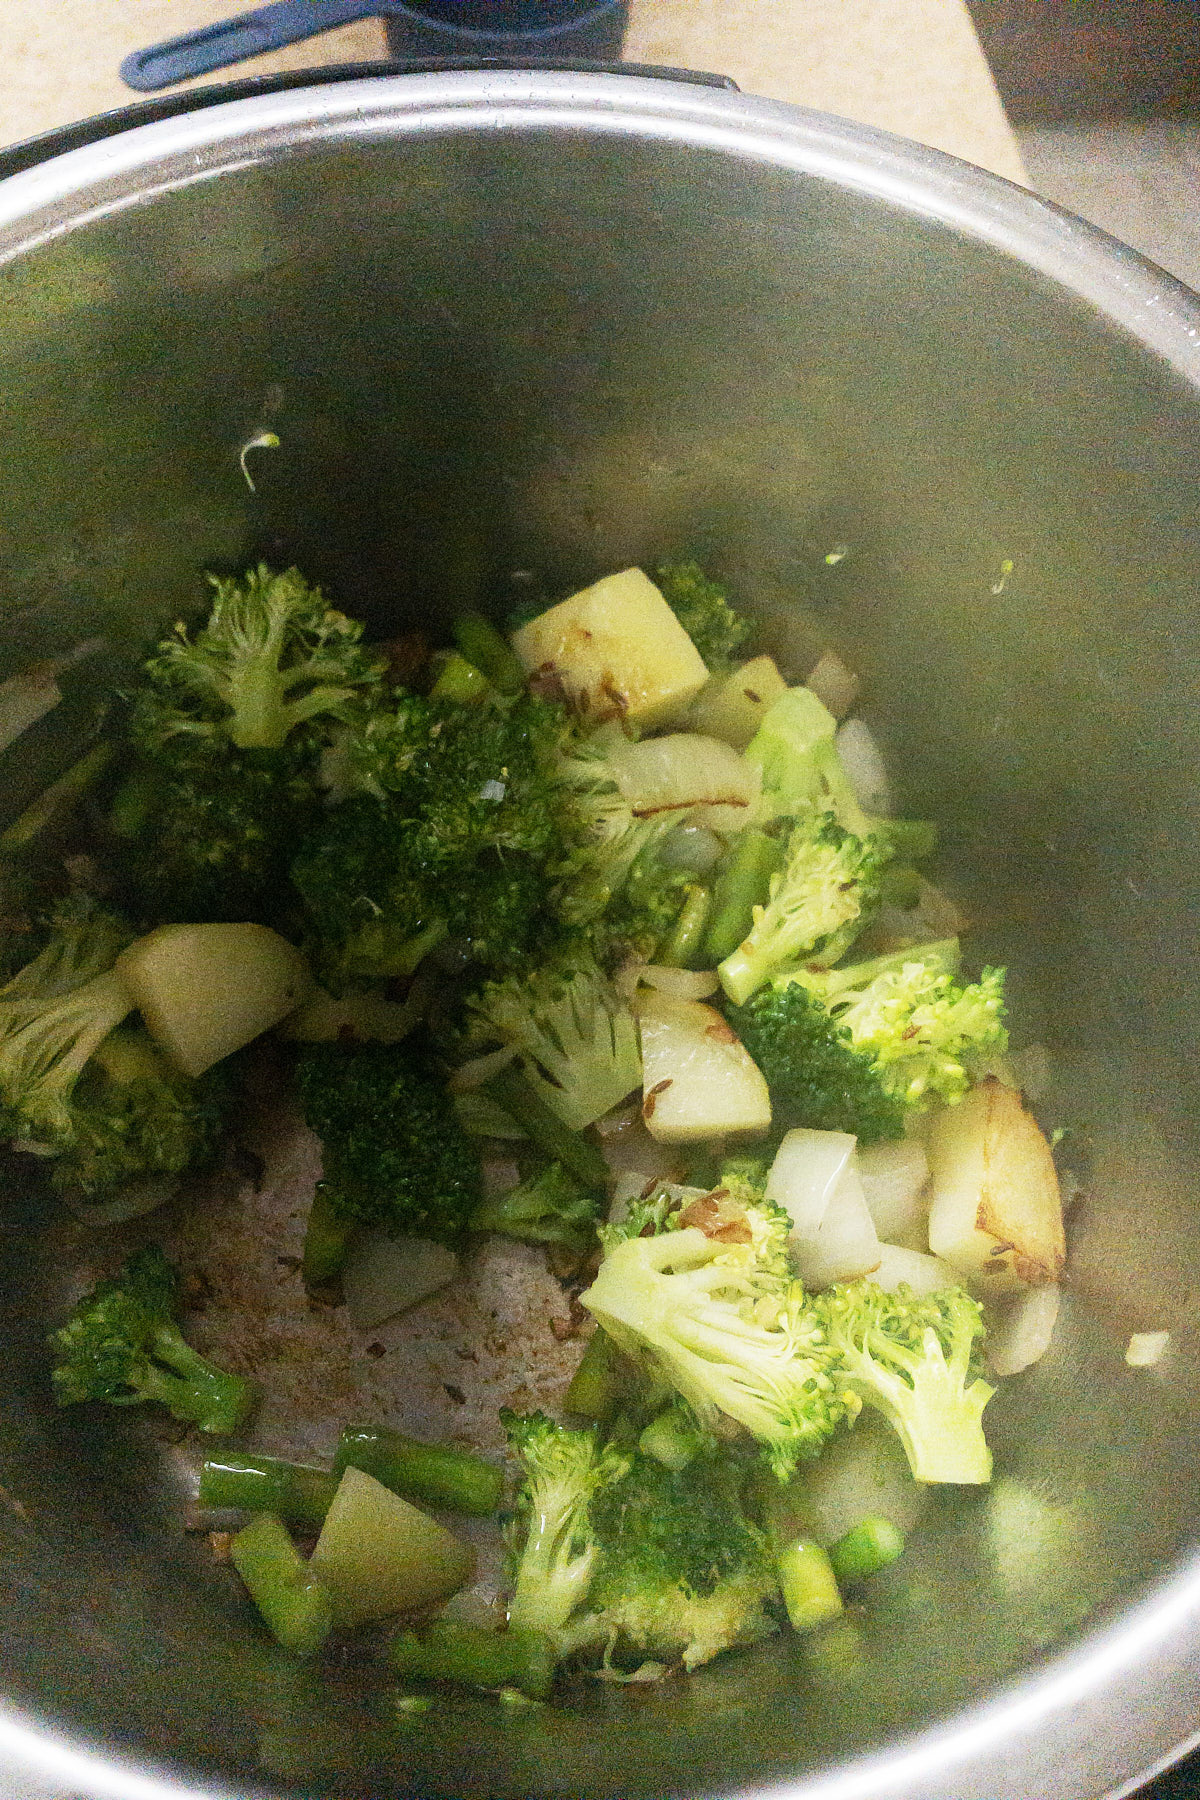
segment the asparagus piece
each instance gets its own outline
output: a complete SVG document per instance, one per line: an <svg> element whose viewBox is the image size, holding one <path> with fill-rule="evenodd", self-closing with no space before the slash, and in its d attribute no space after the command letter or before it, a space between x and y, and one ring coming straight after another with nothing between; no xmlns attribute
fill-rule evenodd
<svg viewBox="0 0 1200 1800"><path fill-rule="evenodd" d="M741 835L718 871L704 945L704 964L714 967L735 951L748 933L753 922L753 908L767 900L771 876L782 866L785 854L784 842L755 827L748 827Z"/></svg>
<svg viewBox="0 0 1200 1800"><path fill-rule="evenodd" d="M352 1222L340 1217L331 1204L324 1184L318 1184L310 1210L303 1247L302 1274L306 1286L317 1286L330 1281L339 1274L345 1260L353 1226Z"/></svg>
<svg viewBox="0 0 1200 1800"><path fill-rule="evenodd" d="M230 1549L231 1559L272 1634L283 1647L300 1655L310 1655L320 1648L332 1625L330 1598L295 1547L280 1517L264 1512L233 1537Z"/></svg>
<svg viewBox="0 0 1200 1800"><path fill-rule="evenodd" d="M391 1430L368 1426L347 1426L342 1432L333 1462L334 1485L349 1466L361 1470L398 1495L429 1506L478 1515L492 1515L500 1504L504 1472L497 1466L469 1452L447 1446L429 1445Z"/></svg>
<svg viewBox="0 0 1200 1800"><path fill-rule="evenodd" d="M601 1422L607 1422L615 1411L623 1394L624 1380L619 1354L608 1335L599 1326L589 1339L564 1397L565 1411Z"/></svg>
<svg viewBox="0 0 1200 1800"><path fill-rule="evenodd" d="M493 691L487 676L476 666L456 651L447 654L431 690L431 698L463 704L472 704L485 698Z"/></svg>
<svg viewBox="0 0 1200 1800"><path fill-rule="evenodd" d="M904 1536L890 1520L880 1515L868 1515L841 1537L829 1548L829 1558L839 1583L848 1583L868 1578L896 1560L904 1550Z"/></svg>
<svg viewBox="0 0 1200 1800"><path fill-rule="evenodd" d="M481 614L472 612L460 616L453 628L453 635L460 652L485 675L497 692L513 698L524 690L526 679L524 667L500 632Z"/></svg>
<svg viewBox="0 0 1200 1800"><path fill-rule="evenodd" d="M702 884L692 884L674 925L657 954L657 961L666 966L684 969L700 966L700 957L712 908L712 892Z"/></svg>
<svg viewBox="0 0 1200 1800"><path fill-rule="evenodd" d="M605 1189L608 1171L602 1152L597 1145L567 1127L516 1068L509 1064L483 1083L479 1091L488 1096L524 1130L529 1138L552 1162L557 1161L587 1188Z"/></svg>
<svg viewBox="0 0 1200 1800"><path fill-rule="evenodd" d="M449 1621L435 1621L421 1634L403 1630L392 1640L386 1656L393 1671L402 1676L455 1682L484 1689L516 1689L533 1699L544 1700L551 1692L556 1654L550 1638L541 1632L517 1629L498 1632Z"/></svg>
<svg viewBox="0 0 1200 1800"><path fill-rule="evenodd" d="M314 1466L292 1464L284 1459L249 1453L231 1453L204 1461L199 1484L199 1505L212 1509L233 1508L276 1514L294 1523L322 1524L338 1485L338 1477Z"/></svg>

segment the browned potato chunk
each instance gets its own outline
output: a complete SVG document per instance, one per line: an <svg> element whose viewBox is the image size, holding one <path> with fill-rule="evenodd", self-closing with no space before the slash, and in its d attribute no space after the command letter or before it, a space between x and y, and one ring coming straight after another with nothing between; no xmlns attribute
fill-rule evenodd
<svg viewBox="0 0 1200 1800"><path fill-rule="evenodd" d="M931 1168L929 1250L954 1266L987 1296L1055 1282L1063 1265L1065 1250L1060 1192L1049 1144L1033 1116L1024 1109L1019 1093L990 1077L955 1106L948 1107L932 1122L928 1150Z"/></svg>

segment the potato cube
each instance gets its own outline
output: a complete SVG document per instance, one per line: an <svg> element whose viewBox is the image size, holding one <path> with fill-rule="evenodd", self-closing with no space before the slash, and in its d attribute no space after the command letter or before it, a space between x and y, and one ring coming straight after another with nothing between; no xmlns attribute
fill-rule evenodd
<svg viewBox="0 0 1200 1800"><path fill-rule="evenodd" d="M713 678L693 704L686 723L692 730L721 740L740 752L747 747L756 733L768 708L786 691L787 685L771 657L764 655L753 659L728 675Z"/></svg>
<svg viewBox="0 0 1200 1800"><path fill-rule="evenodd" d="M619 719L643 728L659 726L679 717L708 681L708 672L702 658L656 586L637 568L603 578L521 627L512 637L512 647L528 672L550 681L557 677L574 707L590 722Z"/></svg>
<svg viewBox="0 0 1200 1800"><path fill-rule="evenodd" d="M636 1005L641 1031L644 1079L643 1115L649 1133L660 1142L672 1144L698 1141L728 1133L762 1133L771 1123L770 1099L764 1077L725 1020L714 1009L699 1002L674 999L660 992L641 990Z"/></svg>
<svg viewBox="0 0 1200 1800"><path fill-rule="evenodd" d="M427 1607L455 1592L472 1576L475 1560L474 1551L426 1513L395 1494L366 1472L350 1466L343 1475L312 1554L310 1567L331 1597L335 1624L350 1625Z"/></svg>

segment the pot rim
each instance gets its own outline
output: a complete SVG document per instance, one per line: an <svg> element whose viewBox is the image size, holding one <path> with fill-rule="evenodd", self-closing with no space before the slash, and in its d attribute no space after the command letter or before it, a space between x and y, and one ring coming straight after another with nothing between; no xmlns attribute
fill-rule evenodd
<svg viewBox="0 0 1200 1800"><path fill-rule="evenodd" d="M1072 294L1168 364L1200 393L1200 298L1129 248L1035 194L940 152L833 116L716 89L627 73L478 69L373 76L253 94L126 129L0 181L0 266L68 232L177 188L310 148L433 132L566 131L668 142L721 152L854 191L988 245ZM1200 1741L1200 1553L1197 1548L1125 1608L1034 1670L1003 1684L992 1697L882 1749L860 1754L828 1771L754 1789L760 1800L1024 1800L1030 1793L1053 1793L1061 1800L1116 1800ZM135 1763L0 1702L0 1761L64 1791L123 1800L212 1800L255 1792L216 1781L199 1784L161 1764Z"/></svg>

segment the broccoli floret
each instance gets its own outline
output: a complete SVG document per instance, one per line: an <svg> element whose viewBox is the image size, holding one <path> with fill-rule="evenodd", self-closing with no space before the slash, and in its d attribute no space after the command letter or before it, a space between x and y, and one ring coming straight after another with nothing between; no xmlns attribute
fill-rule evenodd
<svg viewBox="0 0 1200 1800"><path fill-rule="evenodd" d="M310 586L297 569L275 574L263 563L240 579L209 577L216 594L206 624L192 636L181 623L145 665L146 690L138 701L140 741L164 746L181 735L214 740L242 751L279 749L297 729L317 719L338 720L349 717L356 703L381 680L382 663L361 648L362 626L329 606L319 588Z"/></svg>
<svg viewBox="0 0 1200 1800"><path fill-rule="evenodd" d="M781 1272L777 1226L765 1229L762 1243L720 1241L695 1225L643 1235L602 1234L606 1252L595 1281L580 1298L620 1349L682 1396L705 1429L714 1429L722 1413L737 1421L764 1446L771 1466L783 1480L799 1459L815 1455L843 1422L856 1416L860 1403L838 1374L819 1322L799 1287ZM620 1232L647 1228L633 1213Z"/></svg>
<svg viewBox="0 0 1200 1800"><path fill-rule="evenodd" d="M57 1188L77 1191L90 1201L98 1201L140 1180L152 1177L177 1178L210 1166L223 1136L230 1095L226 1069L216 1067L194 1082L169 1065L142 1027L121 1025L101 1042L85 1067L73 1096L71 1141L52 1162L51 1174Z"/></svg>
<svg viewBox="0 0 1200 1800"><path fill-rule="evenodd" d="M516 1521L519 1544L509 1626L548 1634L561 1659L577 1656L653 1656L679 1660L691 1670L733 1644L751 1642L775 1629L765 1607L777 1588L764 1540L741 1512L735 1469L706 1454L693 1459L684 1473L672 1472L653 1458L603 1443L596 1429L567 1430L538 1413L522 1417L506 1412L501 1416L525 1475Z"/></svg>
<svg viewBox="0 0 1200 1800"><path fill-rule="evenodd" d="M278 922L287 899L289 863L297 842L321 811L312 757L301 747L239 752L220 742L181 737L143 757L116 797L109 822L117 846L114 871L130 911L153 922Z"/></svg>
<svg viewBox="0 0 1200 1800"><path fill-rule="evenodd" d="M444 1084L431 1069L428 1051L408 1040L397 1045L321 1043L306 1047L297 1058L295 1080L303 1117L323 1142L323 1207L344 1223L382 1226L398 1234L454 1243L461 1236L482 1196L478 1153L462 1129Z"/></svg>
<svg viewBox="0 0 1200 1800"><path fill-rule="evenodd" d="M471 1218L472 1229L498 1233L526 1242L556 1245L582 1255L595 1245L600 1205L598 1194L585 1188L556 1162L547 1165L505 1194L483 1200Z"/></svg>
<svg viewBox="0 0 1200 1800"><path fill-rule="evenodd" d="M182 624L146 662L131 705L129 730L138 765L114 802L111 826L121 846L117 870L139 915L157 919L275 921L287 891L286 868L298 838L321 807L319 757L339 723L368 709L379 688L383 665L361 648L362 626L334 610L294 569L275 575L263 564L240 581L212 578L216 594L207 622L192 636Z"/></svg>
<svg viewBox="0 0 1200 1800"><path fill-rule="evenodd" d="M806 960L834 961L861 930L880 898L880 877L889 852L874 837L860 838L844 830L830 812L814 814L792 828L783 868L772 876L766 905L754 908L754 925L740 946L720 964L718 973L726 993L737 1004L743 1004L755 990L787 966Z"/></svg>
<svg viewBox="0 0 1200 1800"><path fill-rule="evenodd" d="M40 952L0 992L0 1127L6 1135L60 1152L72 1144L75 1126L72 1094L90 1056L130 1011L132 1002L111 967L133 934L114 916L83 902L69 902L53 916L51 936Z"/></svg>
<svg viewBox="0 0 1200 1800"><path fill-rule="evenodd" d="M706 577L696 562L659 565L653 573L656 585L695 645L708 668L713 674L726 674L732 669L736 655L751 634L753 625L733 611L722 589Z"/></svg>
<svg viewBox="0 0 1200 1800"><path fill-rule="evenodd" d="M178 1275L159 1247L151 1245L138 1252L115 1280L101 1282L77 1304L67 1321L49 1340L57 1360L52 1372L53 1389L60 1406L96 1399L120 1405L150 1400L161 1402L177 1418L214 1433L232 1432L243 1422L254 1401L254 1388L248 1380L220 1371L186 1343L177 1327Z"/></svg>
<svg viewBox="0 0 1200 1800"><path fill-rule="evenodd" d="M870 1281L834 1284L813 1301L846 1381L863 1402L879 1410L897 1431L916 1479L930 1482L985 1483L991 1478L991 1456L982 1430L981 1415L994 1390L981 1377L976 1353L984 1330L980 1305L961 1287L918 1296L906 1287L892 1295Z"/></svg>
<svg viewBox="0 0 1200 1800"><path fill-rule="evenodd" d="M586 1615L573 1629L576 1643L584 1639L612 1654L679 1662L690 1672L729 1648L759 1640L778 1629L768 1609L777 1594L777 1579L766 1539L744 1515L738 1492L738 1469L720 1455L698 1454L682 1472L670 1469L653 1457L634 1453L627 1473L601 1487L592 1504L591 1517L602 1555L588 1595Z"/></svg>
<svg viewBox="0 0 1200 1800"><path fill-rule="evenodd" d="M906 1109L901 1099L887 1089L872 1059L852 1046L848 1032L839 1027L807 987L791 980L771 983L752 994L746 1005L724 1007L728 1022L764 1076L771 1091L775 1122L814 1129L849 1132L865 1144L903 1136Z"/></svg>
<svg viewBox="0 0 1200 1800"><path fill-rule="evenodd" d="M486 985L470 1000L474 1036L480 1041L515 1046L525 1075L535 1090L572 1131L580 1131L611 1110L641 1084L642 1070L637 1026L630 1010L598 968L582 960L577 965L547 966L524 980L513 977Z"/></svg>
<svg viewBox="0 0 1200 1800"><path fill-rule="evenodd" d="M597 1428L573 1430L556 1424L540 1411L523 1416L502 1408L500 1416L512 1452L522 1461L524 1476L516 1522L520 1542L509 1621L511 1628L546 1633L561 1656L573 1648L567 1629L585 1601L601 1555L590 1517L592 1502L602 1486L622 1476L629 1467L629 1454L603 1444Z"/></svg>
<svg viewBox="0 0 1200 1800"><path fill-rule="evenodd" d="M952 1102L962 1097L990 1060L1007 1050L1008 1035L1003 1023L1004 970L985 969L977 983L960 984L955 978L958 951L957 940L945 940L828 971L804 970L792 978L815 996L858 1054L868 1057L887 1092L911 1110L934 1098Z"/></svg>

